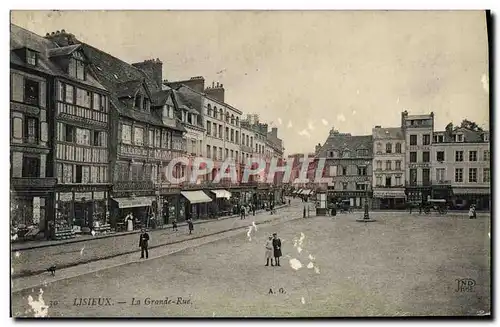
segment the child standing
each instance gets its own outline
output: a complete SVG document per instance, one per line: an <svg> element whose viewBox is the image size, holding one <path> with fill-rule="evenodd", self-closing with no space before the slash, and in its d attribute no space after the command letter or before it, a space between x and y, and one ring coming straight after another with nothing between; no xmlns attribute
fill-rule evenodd
<svg viewBox="0 0 500 327"><path fill-rule="evenodd" d="M174 231L178 231L177 222L176 218L173 218L172 223L172 230Z"/></svg>

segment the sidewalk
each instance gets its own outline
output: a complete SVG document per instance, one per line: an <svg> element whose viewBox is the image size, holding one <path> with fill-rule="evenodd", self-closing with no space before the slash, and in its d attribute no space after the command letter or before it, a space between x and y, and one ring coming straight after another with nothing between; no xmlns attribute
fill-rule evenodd
<svg viewBox="0 0 500 327"><path fill-rule="evenodd" d="M91 236L93 235L84 235L78 236L72 239L62 240L50 240L30 241L15 243L11 244L11 252L31 250L31 249L42 248L52 246L56 246L70 243L74 243L85 242L89 240L109 238L112 237L119 237L128 235L133 234L137 234L141 232L141 230L133 230L135 231L116 232L103 235ZM211 219L193 220L193 224L201 224L219 221L227 219L236 218L241 216L237 215L232 215ZM166 225L162 228L159 228L154 230L150 230L149 233L155 232L160 230L167 229L171 228L171 225ZM186 222L178 223L178 227L188 226ZM256 210L256 214L264 212L266 211L262 209L260 210ZM279 209L287 206L285 205L275 207Z"/></svg>
<svg viewBox="0 0 500 327"><path fill-rule="evenodd" d="M75 242L58 243L53 245L14 251L11 257L11 277L12 279L44 273L49 266L56 265L60 269L135 252L139 251L139 241L137 233L127 233L110 237L90 238ZM174 233L171 228L150 231L150 248L168 245L217 234L232 230L247 228L254 222L257 224L287 216L299 216L301 207L293 201L291 206L286 206L277 211L277 215L272 215L268 212L262 211L253 216L249 216L244 220L234 217L228 217L224 219L204 221L211 224L199 222L195 227L193 234L189 235L187 228L180 226L179 231Z"/></svg>

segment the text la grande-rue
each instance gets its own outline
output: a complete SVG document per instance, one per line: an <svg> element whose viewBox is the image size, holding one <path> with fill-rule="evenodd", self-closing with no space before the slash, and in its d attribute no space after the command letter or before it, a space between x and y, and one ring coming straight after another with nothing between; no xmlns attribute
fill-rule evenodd
<svg viewBox="0 0 500 327"><path fill-rule="evenodd" d="M142 300L137 298L132 298L131 305L144 305L148 306L167 305L191 305L192 303L190 298L176 297L170 298L172 297L166 297L163 299L154 299L147 297Z"/></svg>

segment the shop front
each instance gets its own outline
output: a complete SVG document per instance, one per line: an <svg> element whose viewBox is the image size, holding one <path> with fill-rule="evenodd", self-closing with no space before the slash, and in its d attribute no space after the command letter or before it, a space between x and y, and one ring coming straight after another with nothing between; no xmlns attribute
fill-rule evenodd
<svg viewBox="0 0 500 327"><path fill-rule="evenodd" d="M406 203L406 196L404 188L394 189L390 189L386 188L380 189L375 188L373 194L373 208L377 209L388 210L386 209L393 210L404 210Z"/></svg>
<svg viewBox="0 0 500 327"><path fill-rule="evenodd" d="M180 202L181 195L179 190L162 189L161 194L159 199L161 208L158 209L157 217L162 217L157 221L161 225L169 225L175 217L178 222L186 219L181 215L179 214Z"/></svg>
<svg viewBox="0 0 500 327"><path fill-rule="evenodd" d="M208 218L209 208L209 204L213 200L201 190L197 190L195 191L181 191L181 195L183 196L186 201L182 201L184 202L185 213L184 214L185 219L189 218L194 219Z"/></svg>
<svg viewBox="0 0 500 327"><path fill-rule="evenodd" d="M232 214L234 205L231 203L232 193L224 189L215 189L210 191L210 196L212 200L211 206L211 212L216 216L227 216Z"/></svg>
<svg viewBox="0 0 500 327"><path fill-rule="evenodd" d="M477 210L490 210L491 206L491 192L490 188L457 188L453 187L453 196L451 202L452 208L456 210L468 210L471 205L475 205Z"/></svg>
<svg viewBox="0 0 500 327"><path fill-rule="evenodd" d="M372 190L367 193L366 191L336 191L328 190L328 199L336 203L342 201L348 202L351 208L363 208L365 201L368 195L368 202L370 208L372 204L372 198L373 194Z"/></svg>
<svg viewBox="0 0 500 327"><path fill-rule="evenodd" d="M111 206L115 218L116 228L117 231L123 231L131 229L139 229L143 227L151 228L151 218L156 210L154 207L156 199L154 196L132 196L128 197L114 197ZM132 220L132 225L128 224L128 220Z"/></svg>
<svg viewBox="0 0 500 327"><path fill-rule="evenodd" d="M70 238L77 234L106 233L111 231L111 227L109 221L108 198L108 190L96 190L77 192L79 191L70 191L60 190L55 193L55 210L54 235L55 239L63 239Z"/></svg>

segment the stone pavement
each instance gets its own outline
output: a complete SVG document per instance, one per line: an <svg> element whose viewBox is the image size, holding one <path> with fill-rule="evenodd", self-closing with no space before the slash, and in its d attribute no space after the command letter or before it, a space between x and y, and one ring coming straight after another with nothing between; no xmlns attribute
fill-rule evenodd
<svg viewBox="0 0 500 327"><path fill-rule="evenodd" d="M65 268L140 251L139 246L139 237L137 233L113 237L89 239L83 242L71 242L45 247L13 251L11 258L11 278L15 279L20 277L40 274L45 272L48 267L55 265L59 269ZM278 210L276 215L272 215L268 212L262 211L253 216L248 216L244 221L237 217L221 220L214 220L209 223L195 225L193 234L189 235L187 228L180 226L179 231L175 232L170 228L166 229L154 230L150 232L150 248L178 243L227 231L246 228L253 222L257 224L286 216L293 216L298 217L301 213L300 201L292 201L291 207L285 206Z"/></svg>

